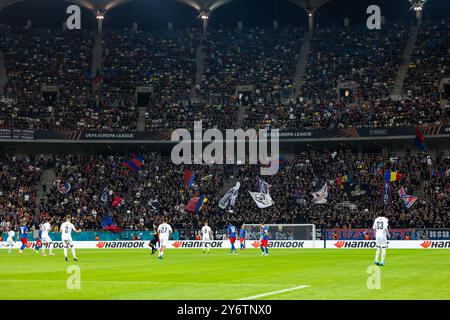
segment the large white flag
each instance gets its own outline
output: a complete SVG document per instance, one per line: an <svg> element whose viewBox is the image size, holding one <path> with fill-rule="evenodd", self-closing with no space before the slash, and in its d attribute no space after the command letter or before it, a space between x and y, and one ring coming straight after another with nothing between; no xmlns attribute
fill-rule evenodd
<svg viewBox="0 0 450 320"><path fill-rule="evenodd" d="M270 195L258 192L253 192L249 191L250 194L255 202L259 208L266 208L272 206L274 203Z"/></svg>
<svg viewBox="0 0 450 320"><path fill-rule="evenodd" d="M319 191L312 193L313 197L313 199L312 201L317 204L323 204L327 202L328 190L328 186L326 182L323 187Z"/></svg>
<svg viewBox="0 0 450 320"><path fill-rule="evenodd" d="M229 190L222 198L219 202L218 206L222 209L226 210L227 208L231 208L234 206L236 199L237 198L240 186L240 182L237 182L235 186L229 189Z"/></svg>
<svg viewBox="0 0 450 320"><path fill-rule="evenodd" d="M268 194L269 196L272 185L271 185L258 177L257 178L257 189L258 189L260 193Z"/></svg>

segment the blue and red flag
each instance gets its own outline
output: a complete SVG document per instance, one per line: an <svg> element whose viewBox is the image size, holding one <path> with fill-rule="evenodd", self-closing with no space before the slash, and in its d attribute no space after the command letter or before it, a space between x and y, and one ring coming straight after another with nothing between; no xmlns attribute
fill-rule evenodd
<svg viewBox="0 0 450 320"><path fill-rule="evenodd" d="M111 217L109 216L105 216L103 219L101 224L104 230L114 232L119 232L121 231L113 221Z"/></svg>
<svg viewBox="0 0 450 320"><path fill-rule="evenodd" d="M59 181L58 179L56 183L57 184L57 188L60 193L64 194L68 193L71 189L71 184L69 182L61 183L60 179Z"/></svg>
<svg viewBox="0 0 450 320"><path fill-rule="evenodd" d="M144 162L144 160L142 156L137 156L127 161L122 163L122 166L124 166L128 168L134 172L136 172L140 170Z"/></svg>
<svg viewBox="0 0 450 320"><path fill-rule="evenodd" d="M186 188L191 188L195 179L195 174L192 170L188 169L185 169L183 178L184 180L184 184Z"/></svg>
<svg viewBox="0 0 450 320"><path fill-rule="evenodd" d="M377 168L375 173L378 177L378 175L382 175L383 171L383 164L381 161L377 166Z"/></svg>
<svg viewBox="0 0 450 320"><path fill-rule="evenodd" d="M401 188L400 188L398 192L401 199L405 207L409 209L417 200L417 197L411 195L407 195L403 187Z"/></svg>
<svg viewBox="0 0 450 320"><path fill-rule="evenodd" d="M82 77L85 79L90 80L93 85L97 84L103 80L103 76L101 74L99 70L97 71L95 76L93 76L90 69L86 69L83 74Z"/></svg>
<svg viewBox="0 0 450 320"><path fill-rule="evenodd" d="M113 208L117 208L118 207L122 204L124 199L116 195L115 197L114 195L114 199L111 205L112 205Z"/></svg>
<svg viewBox="0 0 450 320"><path fill-rule="evenodd" d="M197 213L203 208L204 203L205 203L209 200L204 196L197 196L191 199L186 207L186 211Z"/></svg>
<svg viewBox="0 0 450 320"><path fill-rule="evenodd" d="M419 128L416 128L416 132L415 143L416 146L419 150L424 151L426 152L427 150L425 143L425 138L421 131L420 132Z"/></svg>

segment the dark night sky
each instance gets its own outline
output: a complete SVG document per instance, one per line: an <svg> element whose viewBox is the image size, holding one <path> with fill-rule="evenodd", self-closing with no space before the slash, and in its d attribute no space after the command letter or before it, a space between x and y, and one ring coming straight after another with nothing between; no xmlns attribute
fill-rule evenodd
<svg viewBox="0 0 450 320"><path fill-rule="evenodd" d="M189 26L200 26L200 22L196 18L197 14L194 10L173 0L136 0L110 11L105 18L105 28L119 27L120 28L131 27L133 21L139 22L140 28L149 29L166 28L168 22L173 22L176 28L185 28ZM274 20L278 20L280 26L289 25L306 25L306 15L304 11L287 0L237 0L224 6L213 13L210 22L211 27L235 27L238 21L243 21L244 26L271 26ZM317 22L322 25L342 24L345 17L349 17L352 23L363 23L367 20L366 8L373 3L380 6L382 14L389 21L397 21L410 18L415 14L409 10L411 4L406 0L333 0L318 10ZM66 18L65 10L68 5L64 0L27 0L0 11L0 24L7 24L24 25L27 20L32 20L35 27L61 27L63 22ZM431 0L425 5L424 16L436 19L441 19L450 15L450 0ZM96 21L92 13L82 10L82 28L94 29Z"/></svg>

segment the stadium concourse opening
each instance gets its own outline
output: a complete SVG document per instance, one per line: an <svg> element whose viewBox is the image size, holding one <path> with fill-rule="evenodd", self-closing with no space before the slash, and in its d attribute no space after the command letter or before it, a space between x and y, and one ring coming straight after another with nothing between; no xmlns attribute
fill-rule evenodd
<svg viewBox="0 0 450 320"><path fill-rule="evenodd" d="M450 2L441 0L379 1L363 0L104 0L0 0L0 271L0 296L6 299L370 299L449 299L450 259L450 66L449 62ZM193 157L178 165L171 156L177 142L171 139L180 129L194 138L186 153L197 146L195 138L202 138L201 156L212 140L211 131L227 138L227 132L256 132L240 151L238 141L210 152L226 163L210 160L198 165ZM259 165L250 163L252 139L269 137L280 153L265 165L279 167L277 174L264 176ZM240 152L244 161L227 161ZM16 286L30 290L10 290Z"/></svg>

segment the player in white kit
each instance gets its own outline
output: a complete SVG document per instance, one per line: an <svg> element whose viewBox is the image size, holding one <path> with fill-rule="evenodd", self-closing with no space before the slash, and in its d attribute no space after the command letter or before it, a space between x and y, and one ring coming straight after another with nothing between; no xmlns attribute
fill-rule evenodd
<svg viewBox="0 0 450 320"><path fill-rule="evenodd" d="M384 217L377 217L374 222L373 227L376 237L376 245L377 249L375 257L375 264L380 266L384 266L384 262L386 254L387 243L388 231L388 219ZM379 262L379 258L380 252L381 250L381 262Z"/></svg>
<svg viewBox="0 0 450 320"><path fill-rule="evenodd" d="M53 251L52 253L52 248L51 243L52 245L52 240L49 235L49 231L51 230L51 226L50 223L46 222L42 225L42 240L41 238L42 244L42 256L45 256L45 249L48 245L49 250L49 254L50 256L54 256Z"/></svg>
<svg viewBox="0 0 450 320"><path fill-rule="evenodd" d="M8 235L7 240L8 253L12 253L12 251L14 244L14 240L15 232L12 230L11 230L6 234Z"/></svg>
<svg viewBox="0 0 450 320"><path fill-rule="evenodd" d="M79 233L82 230L77 230L73 224L71 222L71 216L67 214L66 218L66 222L62 223L60 229L62 235L61 236L64 248L64 252L65 260L68 261L67 252L67 248L71 246L71 252L74 259L74 261L79 261L78 260L75 253L75 247L74 247L71 233L74 231Z"/></svg>
<svg viewBox="0 0 450 320"><path fill-rule="evenodd" d="M157 231L160 245L159 250L158 259L163 259L163 257L164 251L168 243L169 237L172 232L173 232L171 226L167 223L167 219L165 218L164 217L163 222L163 223L158 226Z"/></svg>
<svg viewBox="0 0 450 320"><path fill-rule="evenodd" d="M209 227L207 222L204 223L206 224L202 227L201 231L202 235L202 246L203 252L204 254L206 249L209 254L210 250L210 247L209 247L212 236L211 228Z"/></svg>

